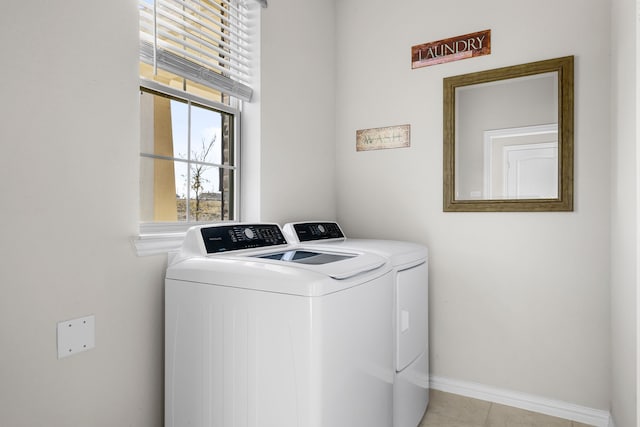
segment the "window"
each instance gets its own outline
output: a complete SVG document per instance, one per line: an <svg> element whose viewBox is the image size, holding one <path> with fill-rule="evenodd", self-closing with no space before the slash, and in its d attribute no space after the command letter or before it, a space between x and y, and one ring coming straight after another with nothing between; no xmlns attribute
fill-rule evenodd
<svg viewBox="0 0 640 427"><path fill-rule="evenodd" d="M236 129L235 124L237 113L233 109L202 100L195 102L193 97L182 98L142 88L140 94L141 128L141 190L141 221L146 222L215 221L234 220L236 211L236 176L237 172L236 155Z"/></svg>
<svg viewBox="0 0 640 427"><path fill-rule="evenodd" d="M182 233L191 223L236 220L238 215L239 129L241 103L251 100L250 74L252 21L259 15L254 9L259 2L242 0L139 0L140 26L140 100L141 124L140 147L140 202L141 236L160 233ZM174 242L166 248L175 246Z"/></svg>

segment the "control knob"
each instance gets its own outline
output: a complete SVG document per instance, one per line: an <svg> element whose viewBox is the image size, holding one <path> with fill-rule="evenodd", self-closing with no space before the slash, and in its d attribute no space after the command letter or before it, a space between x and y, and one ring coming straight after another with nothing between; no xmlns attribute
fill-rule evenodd
<svg viewBox="0 0 640 427"><path fill-rule="evenodd" d="M249 228L245 228L243 231L244 234L247 239L251 240L255 238L255 234L254 231Z"/></svg>

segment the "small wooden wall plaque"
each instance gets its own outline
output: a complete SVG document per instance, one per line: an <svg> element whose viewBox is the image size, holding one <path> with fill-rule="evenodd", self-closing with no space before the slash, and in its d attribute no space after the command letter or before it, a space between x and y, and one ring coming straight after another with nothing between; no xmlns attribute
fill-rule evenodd
<svg viewBox="0 0 640 427"><path fill-rule="evenodd" d="M410 125L401 125L399 126L392 126L379 128L356 130L356 151L364 151L384 149L410 147Z"/></svg>
<svg viewBox="0 0 640 427"><path fill-rule="evenodd" d="M438 64L460 60L477 56L486 55L491 53L491 29L482 31L413 46L411 50L412 60L412 69Z"/></svg>

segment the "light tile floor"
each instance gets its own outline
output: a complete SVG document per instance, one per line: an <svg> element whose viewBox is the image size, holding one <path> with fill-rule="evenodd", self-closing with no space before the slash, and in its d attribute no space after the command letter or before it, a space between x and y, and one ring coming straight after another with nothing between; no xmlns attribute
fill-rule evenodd
<svg viewBox="0 0 640 427"><path fill-rule="evenodd" d="M419 427L590 427L585 424L549 416L507 406L457 395L431 389L428 409Z"/></svg>

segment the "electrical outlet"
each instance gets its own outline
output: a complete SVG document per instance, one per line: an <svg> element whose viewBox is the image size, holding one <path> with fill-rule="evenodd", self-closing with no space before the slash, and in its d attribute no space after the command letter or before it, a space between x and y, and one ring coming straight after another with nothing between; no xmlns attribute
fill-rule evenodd
<svg viewBox="0 0 640 427"><path fill-rule="evenodd" d="M92 315L84 317L57 323L57 339L58 359L63 358L81 352L86 351L95 347L95 316Z"/></svg>

